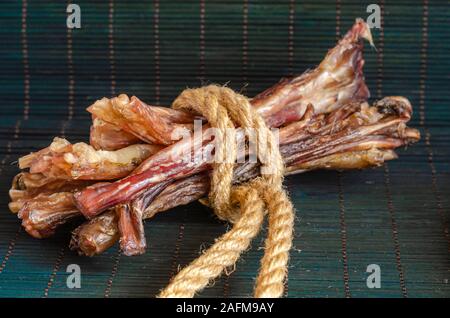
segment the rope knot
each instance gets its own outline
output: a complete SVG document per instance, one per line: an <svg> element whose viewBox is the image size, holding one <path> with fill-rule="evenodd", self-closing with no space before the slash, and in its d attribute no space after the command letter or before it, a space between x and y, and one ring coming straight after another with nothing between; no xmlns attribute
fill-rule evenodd
<svg viewBox="0 0 450 318"><path fill-rule="evenodd" d="M233 228L216 241L214 245L175 276L170 285L161 293L160 297L191 297L227 268L234 265L242 252L247 249L251 241L258 233L263 222L266 211L269 215L269 223L268 236L265 243L265 251L255 289L255 297L280 297L284 289L284 280L287 274L287 263L292 242L293 220L293 207L282 187L284 166L276 139L261 117L252 107L247 97L237 93L229 88L215 85L210 85L205 87L184 90L175 100L172 105L173 108L192 112L204 116L212 127L216 128L214 132L215 151L210 191L208 197L210 203L219 218L234 223ZM256 154L261 164L261 176L245 184L233 187L232 182L234 165L237 158L237 139L245 137L251 131L256 140Z"/></svg>

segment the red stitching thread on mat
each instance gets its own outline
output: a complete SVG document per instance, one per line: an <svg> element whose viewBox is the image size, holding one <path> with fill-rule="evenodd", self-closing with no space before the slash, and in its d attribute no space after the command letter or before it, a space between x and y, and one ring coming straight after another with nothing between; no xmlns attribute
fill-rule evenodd
<svg viewBox="0 0 450 318"><path fill-rule="evenodd" d="M339 193L340 225L341 239L342 251L343 273L344 283L345 297L350 298L351 296L349 284L348 260L347 253L347 237L346 233L345 210L344 195L343 190L343 186L342 173L338 171L338 189ZM336 39L339 40L340 36L341 5L340 0L336 0Z"/></svg>
<svg viewBox="0 0 450 318"><path fill-rule="evenodd" d="M6 266L6 263L11 255L16 242L18 237L18 235L21 229L20 225L19 228L15 236L10 242L8 246L7 251L0 266L0 274L1 274ZM10 154L9 154L2 158L0 170L0 175L4 170L4 166L7 160L10 156ZM11 141L9 141L7 145L7 149L9 150L9 153L11 152Z"/></svg>
<svg viewBox="0 0 450 318"><path fill-rule="evenodd" d="M20 225L14 237L10 242L7 251L0 266L0 274L3 272L6 267L6 265L8 261L13 254L14 248L18 239L19 235L21 232L22 227Z"/></svg>
<svg viewBox="0 0 450 318"><path fill-rule="evenodd" d="M160 103L160 51L159 28L159 16L160 12L159 7L159 0L155 0L154 3L153 27L154 31L154 52L155 74L155 100L157 105L161 104Z"/></svg>
<svg viewBox="0 0 450 318"><path fill-rule="evenodd" d="M247 81L248 77L247 71L248 63L248 0L243 0L243 14L242 35L242 77L245 85Z"/></svg>
<svg viewBox="0 0 450 318"><path fill-rule="evenodd" d="M394 251L396 258L396 265L399 275L399 282L403 297L408 297L405 281L405 277L401 260L401 255L398 234L398 229L395 214L391 189L389 167L387 163L385 163L384 170L384 180L388 211L390 216L393 241L394 245ZM380 1L380 12L381 10L380 23L381 27L379 37L377 60L378 67L377 68L377 96L380 100L382 98L384 67L384 0Z"/></svg>
<svg viewBox="0 0 450 318"><path fill-rule="evenodd" d="M446 238L448 246L448 250L450 253L450 242L448 225L445 212L443 207L442 198L440 191L437 184L437 173L433 159L433 153L430 138L431 140L431 135L428 130L428 128L425 128L425 142L428 153L428 162L430 167L432 180L432 189L435 196L437 208L442 224L444 237Z"/></svg>
<svg viewBox="0 0 450 318"><path fill-rule="evenodd" d="M5 155L5 156L0 163L0 176L4 169L3 167L6 163L7 160L10 156L10 154L9 154ZM10 141L7 146L7 148L10 148L11 141Z"/></svg>
<svg viewBox="0 0 450 318"><path fill-rule="evenodd" d="M109 3L109 12L108 19L109 17L108 28L109 51L110 72L111 90L111 95L113 96L115 95L116 85L115 68L115 64L114 37L114 0L110 0Z"/></svg>
<svg viewBox="0 0 450 318"><path fill-rule="evenodd" d="M73 120L74 110L74 92L75 84L73 62L73 54L72 29L67 28L67 57L68 79L68 113L66 121L62 124L60 133L63 138L67 137L66 136L66 128L68 123ZM52 288L55 279L60 266L63 260L65 255L65 251L66 247L64 245L61 249L57 257L51 274L48 281L47 286L44 290L44 298L48 297L49 290ZM69 0L68 5L72 2Z"/></svg>
<svg viewBox="0 0 450 318"><path fill-rule="evenodd" d="M288 29L288 65L289 75L292 76L294 75L294 44L295 39L294 35L295 19L295 0L290 0L289 5ZM289 291L289 283L288 279L285 280L284 297L288 297Z"/></svg>
<svg viewBox="0 0 450 318"><path fill-rule="evenodd" d="M109 5L109 49L110 53L109 53L111 69L111 89L112 95L115 95L115 75L114 52L114 31L113 33L114 25L114 0L110 0ZM104 296L106 298L110 297L113 281L116 275L118 268L121 256L121 252L119 247L113 266L113 267L105 289Z"/></svg>
<svg viewBox="0 0 450 318"><path fill-rule="evenodd" d="M384 0L381 0L379 4L380 6L380 25L381 27L379 31L379 41L377 51L377 65L378 63L377 70L377 96L380 100L382 97L383 81L384 57Z"/></svg>
<svg viewBox="0 0 450 318"><path fill-rule="evenodd" d="M431 134L425 123L426 119L425 112L425 94L427 75L427 60L428 38L428 0L423 0L423 17L421 57L420 78L419 103L420 124L425 132L425 143L428 154L427 160L430 167L432 183L432 188L435 198L438 212L442 225L444 237L447 241L448 249L450 253L450 242L448 224L443 206L441 193L437 184L437 173L433 158L434 157L431 142Z"/></svg>
<svg viewBox="0 0 450 318"><path fill-rule="evenodd" d="M66 247L65 246L61 248L59 252L55 263L51 274L48 281L47 286L44 290L43 298L47 298L49 293L49 291L53 285L54 281L64 258L65 254Z"/></svg>
<svg viewBox="0 0 450 318"><path fill-rule="evenodd" d="M20 224L13 239L11 239L6 253L0 266L0 274L3 272L9 259L12 255L17 241L22 228ZM20 129L22 121L20 119L16 121L13 139L15 141L19 138ZM14 142L10 140L7 145L7 153L8 153L1 162L2 166L6 163L7 157L8 159L11 155L12 149L12 142ZM4 168L2 167L0 171L1 174L4 170ZM25 112L23 116L24 118L25 116Z"/></svg>
<svg viewBox="0 0 450 318"><path fill-rule="evenodd" d="M68 113L67 120L72 120L74 113L75 104L74 95L75 83L74 76L73 57L72 34L72 30L71 28L67 28L67 56L68 78Z"/></svg>
<svg viewBox="0 0 450 318"><path fill-rule="evenodd" d="M391 225L394 244L394 248L395 252L397 269L399 274L400 285L403 297L408 297L408 295L405 280L404 272L401 260L401 256L399 240L398 235L398 229L395 214L395 210L393 205L391 189L390 184L389 167L387 163L385 163L384 168L385 191L386 191L387 204L391 220Z"/></svg>
<svg viewBox="0 0 450 318"><path fill-rule="evenodd" d="M230 283L230 277L234 272L234 268L233 268L230 270L229 271L228 268L224 270L224 275L222 275L223 285L223 296L224 298L228 298L229 297Z"/></svg>
<svg viewBox="0 0 450 318"><path fill-rule="evenodd" d="M223 278L223 296L224 298L228 298L229 296L229 292L230 286L229 281L229 277L231 274L231 273L228 275L224 275Z"/></svg>
<svg viewBox="0 0 450 318"><path fill-rule="evenodd" d="M18 140L20 132L22 121L23 120L27 120L29 118L30 104L30 77L29 72L28 51L27 28L27 11L28 5L26 0L23 0L22 3L21 21L22 25L21 32L22 37L21 38L23 60L24 72L24 106L22 120L17 120L15 125L15 129L13 137L14 141ZM1 274L4 270L8 261L13 254L16 243L22 230L20 223L14 238L10 240L7 251L0 266L0 272ZM3 165L6 161L6 158L11 155L12 149L12 141L8 141L7 148L8 155L3 160Z"/></svg>
<svg viewBox="0 0 450 318"><path fill-rule="evenodd" d="M170 274L170 278L174 276L178 271L178 267L177 264L179 256L179 253L180 247L184 237L185 223L181 223L179 227L179 231L175 246L174 252L173 252L171 268Z"/></svg>
<svg viewBox="0 0 450 318"><path fill-rule="evenodd" d="M294 42L295 38L294 37L295 15L295 0L290 0L289 7L289 20L288 18L289 23L288 28L288 61L289 75L293 77L294 71Z"/></svg>
<svg viewBox="0 0 450 318"><path fill-rule="evenodd" d="M346 231L345 212L345 208L343 188L342 173L338 171L338 179L339 197L340 219L340 227L341 237L342 251L343 273L344 282L345 296L346 298L350 298L351 296L349 285L348 257L347 256L347 235Z"/></svg>
<svg viewBox="0 0 450 318"><path fill-rule="evenodd" d="M425 88L427 65L427 58L428 36L428 0L423 0L422 34L421 54L420 71L420 79L419 88L420 86L419 95L419 109L420 125L425 127Z"/></svg>
<svg viewBox="0 0 450 318"><path fill-rule="evenodd" d="M15 126L14 134L13 136L13 140L18 140L18 139L20 132L22 121L23 120L17 120ZM10 155L12 151L12 141L9 141L8 143L7 150Z"/></svg>
<svg viewBox="0 0 450 318"><path fill-rule="evenodd" d="M50 275L49 280L45 289L44 290L43 298L49 297L48 296L48 294L50 289L53 285L54 280L56 276L60 266L64 258L65 252L65 247L66 246L62 247L59 253L53 266L53 269ZM60 133L63 138L65 138L65 131L66 125L69 121L64 121L66 122L62 123Z"/></svg>
<svg viewBox="0 0 450 318"><path fill-rule="evenodd" d="M114 264L112 269L111 274L107 282L107 285L105 289L104 296L105 298L109 298L111 293L113 282L114 279L118 271L119 263L120 263L121 253L120 248L119 248L115 257L115 259Z"/></svg>
<svg viewBox="0 0 450 318"><path fill-rule="evenodd" d="M336 0L336 37L338 41L340 39L340 35L341 19L341 2L340 0Z"/></svg>
<svg viewBox="0 0 450 318"><path fill-rule="evenodd" d="M205 0L200 0L200 44L199 49L200 49L199 53L200 59L200 79L201 83L203 83L205 79Z"/></svg>
<svg viewBox="0 0 450 318"><path fill-rule="evenodd" d="M23 61L24 83L24 106L23 117L26 121L29 117L30 107L30 86L29 63L28 50L27 27L27 11L28 7L27 0L22 0L22 12L21 21L22 25L21 32L21 38Z"/></svg>

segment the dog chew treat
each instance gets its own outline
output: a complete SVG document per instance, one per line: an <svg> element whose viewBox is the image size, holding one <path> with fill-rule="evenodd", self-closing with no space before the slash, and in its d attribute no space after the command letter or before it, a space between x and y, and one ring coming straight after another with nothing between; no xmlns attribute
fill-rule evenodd
<svg viewBox="0 0 450 318"><path fill-rule="evenodd" d="M89 144L97 150L105 150L112 151L121 149L131 145L140 143L140 139L135 136L134 135L123 130L119 127L113 124L104 121L99 118L92 116L92 124L90 130L90 139Z"/></svg>
<svg viewBox="0 0 450 318"><path fill-rule="evenodd" d="M350 32L347 34L337 47L330 51L325 60L318 69L321 69L326 75L326 69L333 70L332 61L338 62L340 73L347 73L347 77L342 78L342 87L345 92L340 93L332 90L323 96L334 96L337 101L341 102L343 99L338 96L344 96L353 92L355 100L368 98L368 91L364 83L362 71L363 60L362 59L362 45L358 41L358 37L364 37L371 41L370 33L366 25L361 21L357 21ZM276 107L276 100L285 101L290 106L295 106L295 99L290 99L289 96L283 96L283 92L291 92L295 93L305 85L308 86L307 79L315 80L317 76L310 76L310 74L315 72L310 72L292 81L284 80L255 99L253 102L261 107L265 106L262 100L266 100ZM306 105L302 121L290 124L286 130L286 135L295 134L304 126L311 117L314 111L313 105ZM11 205L16 211L20 209L21 205L18 201L14 202L15 193L17 192L13 186L12 200ZM114 133L127 133L117 126L108 123L106 130L114 129ZM170 116L171 119L178 118L179 113L170 109L166 109L168 114L175 114ZM329 88L340 84L334 80L340 76L335 75L335 79L331 81ZM317 82L327 83L326 77ZM279 93L271 96L271 91ZM269 109L262 110L267 113ZM96 187L102 185L97 183ZM96 125L95 119L93 127ZM28 174L33 176L38 174ZM50 214L48 220L51 221ZM283 114L289 115L289 112ZM47 225L51 226L51 222ZM18 190L23 192L23 189ZM58 211L53 212L58 213Z"/></svg>
<svg viewBox="0 0 450 318"><path fill-rule="evenodd" d="M353 102L329 114L311 115L310 110L306 112L302 120L284 127L280 131L280 149L286 164L286 174L292 174L317 169L359 169L380 165L387 160L395 159L396 155L392 149L419 140L419 132L405 126L411 116L412 108L408 101L401 97L387 97L370 106L365 102ZM206 174L199 174L176 183L179 189L172 184L152 201L156 193L164 187L165 183L150 188L131 203L132 208L130 213L138 213L147 218L170 207L189 203L207 194L209 182ZM65 184L60 182L46 183L37 175L22 172L14 179L12 192L15 196L12 203L19 204L24 192L29 192L30 196L25 198L24 202L29 201L32 194L37 194L36 189L41 189L48 194L48 201L56 200L59 196L51 196L58 188L53 185L64 186L59 190L72 192L89 184L72 181ZM52 233L56 227L62 223L64 215L59 215L58 205L51 205L54 210L49 210L48 206L33 211L35 218L30 221L29 214L23 213L19 214L32 234L38 232L33 230L32 225L41 230L48 228L46 233ZM235 178L238 184L260 175L256 164L248 164L237 164ZM133 246L127 242L141 236L128 234L137 231L133 228L123 227L123 232L128 233L122 240L124 246ZM168 194L173 190L171 198Z"/></svg>
<svg viewBox="0 0 450 318"><path fill-rule="evenodd" d="M14 177L9 194L11 201L8 206L12 213L16 213L21 209L24 203L40 194L45 194L49 195L58 192L73 192L78 191L87 186L92 185L94 181L86 180L74 180L56 179L48 178L41 174L33 174L26 172L22 172Z"/></svg>
<svg viewBox="0 0 450 318"><path fill-rule="evenodd" d="M204 133L210 125L201 116L173 109L147 105L136 97L122 94L117 97L98 100L88 108L93 120L90 132L90 145L83 143L72 144L58 137L49 147L19 159L20 169L30 169L15 176L9 193L11 198L9 205L11 211L18 214L26 231L37 239L51 236L63 223L84 216L89 220L74 230L70 246L81 254L92 256L100 253L119 241L122 252L126 255L137 255L145 252L146 244L143 221L160 212L204 198L209 191L211 165L215 144L210 135L194 133L194 119L200 119ZM269 127L278 128L279 146L285 165L285 175L295 174L317 169L359 169L382 165L385 161L397 158L394 149L419 140L420 132L406 126L411 117L412 107L407 98L396 96L386 97L369 105L367 101L369 94L363 75L362 38L372 43L369 27L359 18L351 29L327 55L317 68L294 78L283 80L250 100L252 106L261 116ZM237 142L244 146L235 165L233 183L239 184L260 176L261 164L248 159L255 154L242 128L237 127ZM193 157L186 161L186 155Z"/></svg>
<svg viewBox="0 0 450 318"><path fill-rule="evenodd" d="M398 158L393 149L416 141L421 137L417 130L406 127L406 123L411 119L412 108L408 100L402 97L386 97L370 106L365 102L351 103L329 114L321 114L310 117L306 114L303 121L292 124L280 129L280 150L285 162L287 174L294 174L316 169L359 169L382 165L385 161ZM205 196L209 190L209 176L206 171L174 182L167 186L163 183L149 188L137 198L127 205L127 213L136 216L141 215L144 219L152 217L159 212L165 211L177 206L187 204ZM109 234L116 230L120 232L121 246L126 255L134 255L143 253L142 239L143 235L142 227L133 226L117 228L109 218L103 215L111 213L111 211L101 215L103 222L110 224ZM96 231L98 223L94 227L88 223L81 226L83 234L74 236L71 246L81 254L92 255L92 250L103 252L99 246L103 244L95 244L95 238L100 236ZM248 162L236 165L233 183L239 183L247 181L260 175L259 164ZM154 198L155 188L159 189L161 185L166 188ZM118 240L115 234L109 236L111 240ZM105 224L102 229L108 228ZM139 246L134 250L133 246Z"/></svg>
<svg viewBox="0 0 450 318"><path fill-rule="evenodd" d="M146 241L143 220L143 215L144 209L140 207L147 207L153 200L170 182L169 180L149 189L138 199L130 203L117 205L115 209L118 219L118 229L121 234L120 242L120 246L123 253L128 256L142 254L145 252L146 246Z"/></svg>
<svg viewBox="0 0 450 318"><path fill-rule="evenodd" d="M79 243L82 242L82 254L89 256L93 256L101 253L115 244L118 239L119 241L118 218L117 214L113 209L100 215L74 230L72 234L72 238L70 244L70 249L79 249Z"/></svg>
<svg viewBox="0 0 450 318"><path fill-rule="evenodd" d="M369 93L364 81L362 69L364 63L362 55L362 38L372 41L369 27L361 20L357 20L351 29L327 55L318 67L314 70L289 80L283 80L273 87L251 99L251 103L256 110L264 119L269 127L279 127L300 120L306 112L308 105L312 105L315 114L328 113L354 100L364 100L368 98ZM86 218L91 218L98 214L115 205L125 203L133 199L146 189L168 179L174 180L186 177L207 169L209 157L203 156L197 160L185 161L181 162L175 158L181 153L187 153L201 146L203 150L211 152L214 148L212 143L201 137L190 140L184 139L160 151L146 160L130 175L111 184L93 188L89 187L74 194L76 205ZM238 132L242 139L244 134ZM104 119L95 112L96 116Z"/></svg>
<svg viewBox="0 0 450 318"><path fill-rule="evenodd" d="M75 180L112 180L124 177L131 173L140 163L153 154L157 153L161 148L161 146L145 144L136 144L114 151L96 150L91 146L84 143L80 143L72 144L64 139L56 137L50 146L39 151L25 156L19 159L19 168L24 169L29 168L30 173L34 174L38 173L43 175L48 178L56 179Z"/></svg>
<svg viewBox="0 0 450 318"><path fill-rule="evenodd" d="M96 118L113 125L126 132L147 143L153 144L168 145L177 141L172 138L174 131L177 131L180 135L184 131L191 131L193 127L193 122L196 117L188 113L164 107L150 106L141 101L135 95L130 98L126 94L122 94L111 99L105 98L97 101L86 109ZM108 143L107 141L97 137L95 130L91 132L91 138L98 144ZM94 130L97 126L94 122ZM109 125L108 129L113 128ZM126 137L121 135L122 139ZM112 148L116 146L108 146Z"/></svg>
<svg viewBox="0 0 450 318"><path fill-rule="evenodd" d="M60 192L52 194L47 194L43 193L24 203L17 216L22 220L22 225L27 232L32 236L36 238L44 238L53 235L56 227L80 215L79 212L76 208L73 202L73 195L69 192ZM58 214L54 212L58 210Z"/></svg>

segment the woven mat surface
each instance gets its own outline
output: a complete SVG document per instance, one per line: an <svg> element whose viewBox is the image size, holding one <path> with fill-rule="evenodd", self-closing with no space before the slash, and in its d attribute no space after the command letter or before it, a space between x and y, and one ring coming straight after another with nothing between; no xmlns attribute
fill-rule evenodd
<svg viewBox="0 0 450 318"><path fill-rule="evenodd" d="M199 204L191 204L157 216L146 224L148 250L145 255L131 258L119 255L117 246L95 258L80 257L68 249L70 225L51 239L39 240L30 237L21 229L18 219L7 210L9 183L18 170L14 163L20 156L48 145L53 136L64 136L74 142L87 140L90 120L85 108L98 98L125 92L153 104L168 105L182 89L208 83L226 83L251 97L276 82L280 77L301 72L318 64L326 52L351 25L356 17L367 17L366 6L376 1L264 1L234 0L224 1L76 0L80 7L82 28L69 31L66 27L66 3L59 1L0 1L0 218L0 297L152 297L166 284L173 273L193 259L218 236L226 231L226 225L218 222L210 211ZM373 30L377 51L366 47L365 73L373 98L389 95L402 95L410 98L415 110L411 125L420 129L423 137L419 143L399 151L400 158L380 168L362 171L338 172L320 171L287 178L286 183L297 211L295 247L292 251L287 297L450 297L449 277L450 143L450 15L447 1L398 1L377 1L381 8L383 30ZM262 253L263 239L261 235L240 261L232 274L221 278L199 295L204 297L250 296ZM68 289L66 268L70 263L81 266L81 289ZM381 289L369 289L366 285L368 264L378 264L381 269Z"/></svg>

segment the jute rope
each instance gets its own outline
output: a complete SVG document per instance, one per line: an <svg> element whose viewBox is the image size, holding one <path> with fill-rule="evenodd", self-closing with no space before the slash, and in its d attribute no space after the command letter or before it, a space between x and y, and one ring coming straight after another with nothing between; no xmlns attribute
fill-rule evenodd
<svg viewBox="0 0 450 318"><path fill-rule="evenodd" d="M248 249L252 240L259 232L264 220L264 214L268 212L268 235L265 241L265 251L256 283L254 293L255 297L281 297L284 289L284 282L287 277L287 267L292 240L294 217L293 206L282 186L284 165L273 135L261 117L254 111L246 97L236 93L231 89L214 85L200 88L184 90L173 103L172 108L186 110L203 115L216 130L214 139L222 141L215 143L215 161L213 168L209 198L210 204L219 218L234 223L233 228L216 240L216 242L200 256L176 275L158 297L192 297L228 268L235 265L242 252ZM261 177L239 186L232 187L233 169L237 154L235 124L246 130L252 129L256 134L258 159L261 163Z"/></svg>

